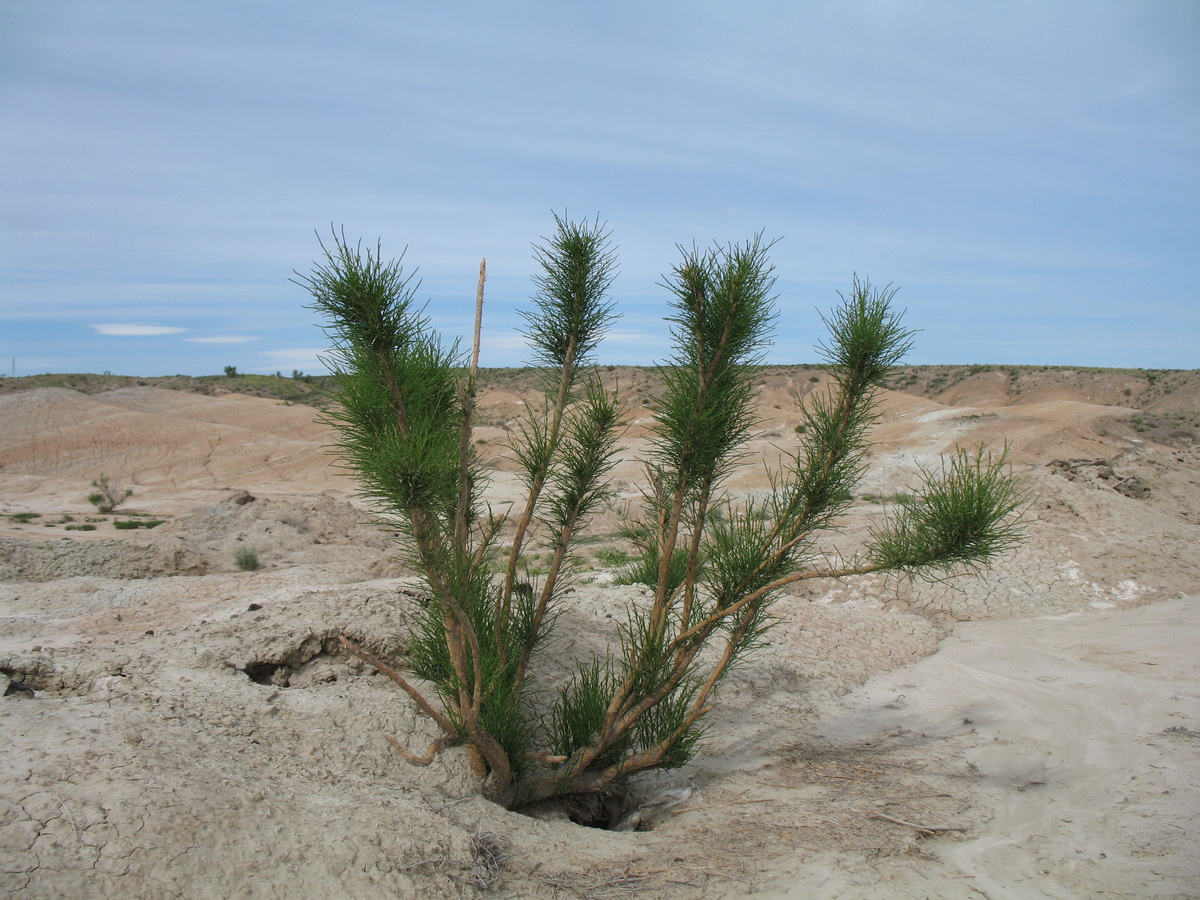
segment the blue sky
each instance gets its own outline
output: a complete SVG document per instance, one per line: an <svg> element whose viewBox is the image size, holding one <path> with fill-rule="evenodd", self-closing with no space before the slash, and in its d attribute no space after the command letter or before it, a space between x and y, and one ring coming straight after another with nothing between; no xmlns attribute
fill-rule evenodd
<svg viewBox="0 0 1200 900"><path fill-rule="evenodd" d="M600 353L601 362L649 364L666 356L665 291L657 285L684 245L738 242L761 230L775 245L780 318L769 362L812 362L820 319L855 274L899 286L909 325L922 330L909 361L1200 368L1200 3L1192 2L704 2L409 2L0 0L0 371L141 374L319 371L323 336L291 271L309 271L331 222L417 267L432 321L451 338L469 331L479 258L489 259L483 364L516 366L526 360L515 312L531 292L531 245L552 229L552 211L607 221L621 260L613 296L623 317Z"/></svg>

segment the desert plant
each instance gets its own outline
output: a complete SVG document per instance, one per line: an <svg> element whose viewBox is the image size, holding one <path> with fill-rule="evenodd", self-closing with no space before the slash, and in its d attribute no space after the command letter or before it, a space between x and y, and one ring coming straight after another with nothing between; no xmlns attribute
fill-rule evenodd
<svg viewBox="0 0 1200 900"><path fill-rule="evenodd" d="M256 571L260 565L257 553L254 549L246 546L239 546L235 552L235 563L238 569L244 571Z"/></svg>
<svg viewBox="0 0 1200 900"><path fill-rule="evenodd" d="M631 562L631 557L628 551L620 548L608 547L601 547L596 550L594 555L597 561L602 565L609 567L615 567L627 565Z"/></svg>
<svg viewBox="0 0 1200 900"><path fill-rule="evenodd" d="M543 401L534 404L511 440L525 489L523 499L499 513L481 502L485 474L471 442L485 270L481 264L472 357L440 342L415 300L416 285L400 264L337 235L310 274L297 276L327 320L336 403L325 417L340 429L339 455L407 538L406 545L429 590L408 644L411 674L402 673L343 637L345 646L392 678L438 726L442 736L420 757L388 738L412 762L427 764L444 746L467 744L484 779L484 795L514 809L557 795L602 793L639 771L683 765L695 754L719 684L772 627L771 604L783 589L802 580L892 570L917 573L984 563L1017 541L1020 497L1002 459L982 452L952 456L941 473L927 472L920 496L887 518L858 556L840 560L815 544L847 508L863 468L876 391L912 339L890 304L894 293L855 278L851 292L827 320L830 391L807 398L798 450L771 476L770 495L732 511L721 485L739 463L753 424L754 378L776 316L768 248L757 236L743 244L686 251L665 281L671 300L674 355L660 370L665 390L652 402L658 424L646 468L645 501L629 527L651 595L623 623L618 646L605 658L584 660L541 721L529 698L529 673L566 594L575 541L604 492L622 426L617 400L601 384L590 357L614 316L607 293L616 265L603 227L556 218L556 232L534 251L541 269L525 332L544 380ZM540 578L520 568L532 543L546 549ZM430 699L415 679L426 680L436 696Z"/></svg>
<svg viewBox="0 0 1200 900"><path fill-rule="evenodd" d="M113 520L113 524L114 528L119 530L150 529L162 524L162 519L146 519Z"/></svg>
<svg viewBox="0 0 1200 900"><path fill-rule="evenodd" d="M87 501L96 507L97 511L102 514L112 513L115 508L123 503L133 492L132 488L127 488L123 490L111 482L106 475L102 474L91 485L97 490L87 496Z"/></svg>
<svg viewBox="0 0 1200 900"><path fill-rule="evenodd" d="M231 378L237 376L238 374L236 366L228 365L224 367L224 375Z"/></svg>

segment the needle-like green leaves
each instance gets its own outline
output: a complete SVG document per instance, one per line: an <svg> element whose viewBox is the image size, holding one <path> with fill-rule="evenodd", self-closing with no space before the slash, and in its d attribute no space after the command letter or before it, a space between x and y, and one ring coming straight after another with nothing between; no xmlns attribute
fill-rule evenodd
<svg viewBox="0 0 1200 900"><path fill-rule="evenodd" d="M673 296L671 317L674 351L671 364L660 369L667 389L655 409L659 427L653 452L658 477L664 478L667 496L709 492L731 469L752 425L753 367L761 362L775 316L773 291L775 278L760 235L743 244L686 252L665 283Z"/></svg>
<svg viewBox="0 0 1200 900"><path fill-rule="evenodd" d="M541 271L533 280L538 289L533 298L533 309L519 312L526 322L525 334L533 351L535 363L554 369L575 368L585 363L596 348L614 317L614 306L608 293L616 274L616 256L610 245L610 235L599 222L572 222L555 214L556 232L534 251Z"/></svg>
<svg viewBox="0 0 1200 900"><path fill-rule="evenodd" d="M817 540L847 511L864 468L878 391L913 342L893 304L896 291L854 278L849 296L825 319L830 338L821 346L831 378L802 405L803 436L770 474L770 494L753 502L728 495L723 485L742 460L755 423L755 383L776 317L774 271L760 234L741 244L686 250L666 279L674 351L659 371L665 387L655 405L643 511L628 518L624 533L642 554L626 575L651 586L648 597L632 606L608 655L580 662L542 721L532 705L527 673L550 632L570 583L573 545L606 496L624 424L614 387L600 382L592 355L615 317L611 289L617 265L603 226L555 217L555 232L534 250L538 268L532 307L522 314L534 361L544 372L544 395L531 403L509 442L525 495L507 511L483 510L484 471L473 455L474 375L453 345L443 345L415 300L417 285L400 264L337 234L310 275L297 277L327 321L336 389L327 419L338 427L341 459L409 540L410 559L426 578L429 598L417 609L408 647L408 672L430 683L440 711L395 667L376 661L444 731L431 750L466 742L487 771L486 796L512 807L564 794L602 792L638 771L684 765L697 752L718 686L764 642L773 622L772 603L785 588L808 578L890 570L939 574L987 563L1019 542L1022 496L1002 455L958 452L938 471L924 472L921 496L872 533L863 553L842 564L823 554ZM543 550L536 572L525 557L531 546Z"/></svg>
<svg viewBox="0 0 1200 900"><path fill-rule="evenodd" d="M905 505L884 526L874 531L866 549L866 557L881 567L914 573L949 572L958 567L979 568L1018 545L1023 537L1024 529L1018 514L1027 501L1007 465L1006 453L993 454L982 447L972 451L960 449L943 464L940 471L921 472L922 486L915 501Z"/></svg>

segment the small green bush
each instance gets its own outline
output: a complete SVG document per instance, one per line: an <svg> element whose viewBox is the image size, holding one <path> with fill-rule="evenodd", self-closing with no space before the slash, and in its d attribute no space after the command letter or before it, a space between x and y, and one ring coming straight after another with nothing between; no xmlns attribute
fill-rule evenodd
<svg viewBox="0 0 1200 900"><path fill-rule="evenodd" d="M889 503L906 506L914 501L913 495L904 491L899 491L889 495L880 495L868 492L861 495L862 501L878 504Z"/></svg>
<svg viewBox="0 0 1200 900"><path fill-rule="evenodd" d="M612 547L603 547L595 550L595 558L601 565L609 567L615 567L628 565L632 559L631 554L624 549Z"/></svg>
<svg viewBox="0 0 1200 900"><path fill-rule="evenodd" d="M121 530L127 530L143 528L153 528L161 524L165 520L155 519L142 519L140 520L119 520L112 522L115 528Z"/></svg>
<svg viewBox="0 0 1200 900"><path fill-rule="evenodd" d="M238 548L235 554L235 562L238 568L243 571L254 571L258 569L260 564L256 551L249 547L242 546Z"/></svg>
<svg viewBox="0 0 1200 900"><path fill-rule="evenodd" d="M98 512L104 514L110 513L133 493L132 488L127 488L123 491L116 485L110 482L107 476L103 474L91 484L97 490L87 496L87 501L96 507Z"/></svg>
<svg viewBox="0 0 1200 900"><path fill-rule="evenodd" d="M21 512L10 515L10 518L19 523L26 523L35 518L40 518L41 514L30 512Z"/></svg>
<svg viewBox="0 0 1200 900"><path fill-rule="evenodd" d="M96 526L91 524L75 524L71 525L66 525L64 530L73 531L92 531L96 530Z"/></svg>
<svg viewBox="0 0 1200 900"><path fill-rule="evenodd" d="M618 574L614 583L622 585L641 584L652 586L658 585L660 575L660 561L655 549L648 547L643 555ZM683 584L688 572L688 553L682 548L677 548L671 556L665 581L672 591L676 590Z"/></svg>
<svg viewBox="0 0 1200 900"><path fill-rule="evenodd" d="M617 264L603 225L556 220L556 233L535 249L537 291L522 316L544 389L516 422L509 441L525 497L503 512L484 502L488 468L473 452L485 265L481 264L471 356L434 332L411 272L338 234L310 275L297 277L325 318L334 388L324 421L337 427L340 461L359 476L363 493L385 510L429 589L427 601L414 610L404 674L343 637L344 646L394 680L442 732L422 757L391 741L408 760L426 765L444 747L467 745L484 776L484 797L519 810L548 799L611 792L637 772L683 766L696 751L721 682L750 652L767 647L774 600L788 587L813 578L842 578L888 571L942 577L964 567L981 566L1018 543L1024 498L1000 455L959 452L923 475L917 502L901 507L870 532L859 552L843 557L814 538L837 527L865 466L881 388L912 342L891 304L895 291L853 277L851 293L825 320L831 334L821 347L830 391L812 392L800 410L805 432L796 450L770 471L770 494L744 507L725 486L744 460L758 422L753 409L761 367L776 316L775 276L760 234L740 244L689 249L665 277L673 346L649 404L656 416L644 461L646 492L619 535L638 551L624 574L650 587L627 613L608 653L575 660L575 674L552 701L538 701L535 668L564 604L571 602L577 547L594 511L612 494L611 473L620 458L627 413L598 375L592 355L615 317L611 287ZM525 577L532 547L541 549L540 578Z"/></svg>

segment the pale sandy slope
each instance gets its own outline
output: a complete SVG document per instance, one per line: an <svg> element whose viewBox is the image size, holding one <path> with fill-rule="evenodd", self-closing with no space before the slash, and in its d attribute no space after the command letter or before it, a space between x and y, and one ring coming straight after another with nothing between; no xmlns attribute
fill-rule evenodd
<svg viewBox="0 0 1200 900"><path fill-rule="evenodd" d="M861 809L931 827L968 827L923 842L929 864L913 863L864 873L843 860L794 860L773 871L768 897L984 896L993 898L1196 897L1200 850L1195 839L1200 796L1196 769L1200 694L1195 648L1200 646L1200 600L1188 597L1115 613L961 624L933 656L874 679L824 710L820 728L842 746L910 744L906 756L921 772L949 768L971 788L956 792L963 805L934 816L909 812L916 799L901 797L881 802L863 795Z"/></svg>
<svg viewBox="0 0 1200 900"><path fill-rule="evenodd" d="M0 396L0 513L39 512L30 522L0 521L0 670L35 686L34 700L0 699L6 748L0 759L0 889L22 897L627 897L1200 897L1195 848L1200 699L1195 663L1200 501L1197 454L1141 441L1119 422L1131 412L1059 386L1005 406L1008 395L982 376L974 393L960 385L951 405L902 394L888 395L863 493L888 498L955 446L1009 440L1016 470L1032 493L1029 543L987 576L934 587L882 580L822 585L780 601L773 645L734 675L714 715L708 748L686 769L639 787L653 831L617 833L511 814L481 801L462 757L448 752L427 770L409 767L387 746L384 733L421 747L431 730L398 692L336 652L336 635L346 633L394 655L414 598L407 574L323 450L330 437L308 408L231 395L214 398L141 388L88 396L52 389ZM608 586L605 568L593 559L540 674L547 685L569 672L570 658L604 651L624 610L645 600L638 588ZM88 483L102 472L135 488L128 506L168 519L153 532L67 532L61 515L86 516ZM763 384L753 457L775 459L794 445L794 399L814 384L804 372ZM484 401L483 451L501 464L490 494L499 505L513 496L502 439L523 398L498 391ZM646 423L643 409L616 477L621 498L637 497ZM861 501L835 545L849 547L890 505ZM1106 458L1112 466L1065 472L1045 466L1056 457ZM252 545L265 564L258 573L237 572L232 555ZM730 482L736 492L762 491L763 474L751 468ZM617 502L596 523L610 543L623 513ZM1150 493L1134 498L1113 488L1132 476Z"/></svg>

